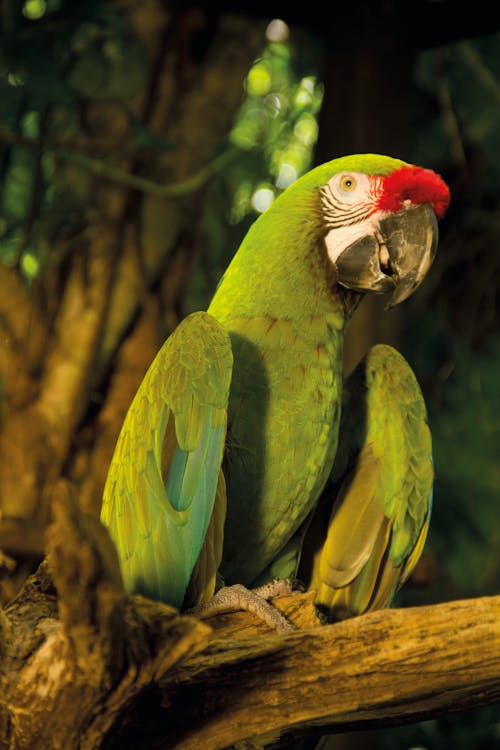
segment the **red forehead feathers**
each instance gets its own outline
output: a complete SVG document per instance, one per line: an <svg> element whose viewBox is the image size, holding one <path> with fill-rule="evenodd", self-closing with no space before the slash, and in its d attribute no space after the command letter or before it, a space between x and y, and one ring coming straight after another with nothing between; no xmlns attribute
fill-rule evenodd
<svg viewBox="0 0 500 750"><path fill-rule="evenodd" d="M397 212L409 203L416 205L429 202L433 206L437 219L442 219L448 207L450 198L449 188L440 176L431 170L409 165L402 167L383 178L383 189L378 202L379 210Z"/></svg>

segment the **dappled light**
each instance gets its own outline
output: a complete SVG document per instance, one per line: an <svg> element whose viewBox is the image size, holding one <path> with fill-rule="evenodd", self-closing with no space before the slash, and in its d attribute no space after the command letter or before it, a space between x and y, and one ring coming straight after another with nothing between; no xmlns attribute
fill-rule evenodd
<svg viewBox="0 0 500 750"><path fill-rule="evenodd" d="M46 12L47 8L46 0L26 0L26 2L24 3L22 12L25 17L30 20L37 20L43 17Z"/></svg>
<svg viewBox="0 0 500 750"><path fill-rule="evenodd" d="M274 199L275 195L274 191L268 187L259 187L252 195L251 203L253 208L259 213L263 213L270 206Z"/></svg>
<svg viewBox="0 0 500 750"><path fill-rule="evenodd" d="M246 96L229 137L232 142L241 148L260 152L261 157L254 160L252 171L250 162L246 181L237 191L231 212L231 221L240 222L251 210L261 213L263 203L255 193L263 189L272 190L276 196L312 165L313 150L318 134L317 117L321 105L323 88L316 71L310 70L308 75L298 76L296 71L307 64L307 60L299 58L292 39L287 34L267 31L269 42L262 55L250 69L245 82ZM273 177L272 186L265 187L259 183ZM274 27L283 31L282 25Z"/></svg>

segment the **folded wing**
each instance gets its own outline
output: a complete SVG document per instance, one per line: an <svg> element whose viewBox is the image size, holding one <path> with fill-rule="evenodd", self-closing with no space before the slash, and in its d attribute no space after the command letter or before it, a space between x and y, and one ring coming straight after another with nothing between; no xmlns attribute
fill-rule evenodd
<svg viewBox="0 0 500 750"><path fill-rule="evenodd" d="M421 555L427 532L431 507L433 478L430 431L427 422L424 400L413 372L403 357L389 346L379 345L373 348L347 381L339 441L340 449L333 469L332 480L327 486L309 531L313 559L310 587L317 590L317 604L332 617L344 617L387 606L397 590L411 573Z"/></svg>
<svg viewBox="0 0 500 750"><path fill-rule="evenodd" d="M215 574L221 558L226 496L221 467L227 424L227 408L233 361L229 335L213 317L205 313L194 313L186 318L166 341L145 376L127 413L109 470L104 492L101 520L108 528L117 548L126 589L181 607L189 585L190 604L212 595L215 585Z"/></svg>

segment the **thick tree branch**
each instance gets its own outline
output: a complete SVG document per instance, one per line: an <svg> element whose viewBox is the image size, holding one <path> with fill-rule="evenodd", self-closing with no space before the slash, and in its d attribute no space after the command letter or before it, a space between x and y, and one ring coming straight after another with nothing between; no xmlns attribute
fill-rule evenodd
<svg viewBox="0 0 500 750"><path fill-rule="evenodd" d="M205 649L176 670L172 680L164 684L165 725L171 728L165 739L167 746L173 748L223 748L250 736L287 733L313 726L322 726L330 731L338 731L364 724L397 724L490 703L500 699L500 600L499 596L403 610L386 610L332 625L307 630L284 636L250 637L243 639L220 632ZM174 710L176 718L175 727L167 718ZM282 599L285 612L290 603Z"/></svg>
<svg viewBox="0 0 500 750"><path fill-rule="evenodd" d="M300 628L297 632L278 636L248 614L239 613L201 622L157 602L124 595L114 549L104 528L78 511L63 487L54 502L54 520L48 535L49 557L0 620L0 746L26 750L58 747L94 749L106 747L139 750L156 747L214 750L245 741L265 743L284 742L307 731L327 733L370 725L398 724L491 703L500 699L500 596L403 610L386 610L325 627L317 622L310 592L274 602Z"/></svg>
<svg viewBox="0 0 500 750"><path fill-rule="evenodd" d="M0 627L0 746L42 750L56 747L75 748L99 748L114 722L126 713L145 687L155 684L179 661L208 642L210 628L192 618L179 616L171 607L139 597L128 597L124 594L115 551L105 529L93 517L81 515L62 484L54 500L54 520L48 532L48 560L27 583L21 593L6 609Z"/></svg>

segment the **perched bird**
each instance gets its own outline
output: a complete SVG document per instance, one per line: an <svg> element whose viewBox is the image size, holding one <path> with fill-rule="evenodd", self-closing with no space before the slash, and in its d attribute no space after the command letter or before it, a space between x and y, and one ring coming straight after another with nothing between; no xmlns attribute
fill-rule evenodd
<svg viewBox="0 0 500 750"><path fill-rule="evenodd" d="M430 435L422 396L410 367L396 351L386 346L374 347L344 386L342 372L344 331L351 314L365 293L390 293L389 307L406 299L424 279L437 248L437 224L449 202L449 189L436 173L389 157L366 154L335 159L314 169L296 181L252 225L221 280L207 311L189 315L165 342L141 384L124 421L106 481L101 517L116 544L126 588L183 608L207 602L221 583L254 586L279 575L294 576L304 549L300 576L318 591L317 604L328 614L343 616L386 605L416 563L423 547L429 518L433 476Z"/></svg>

